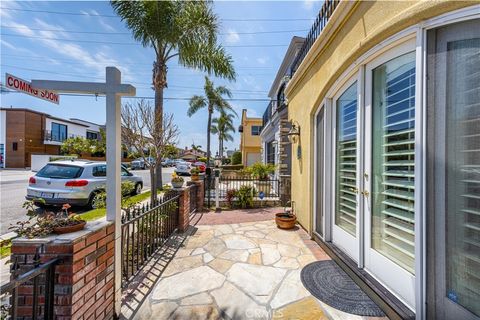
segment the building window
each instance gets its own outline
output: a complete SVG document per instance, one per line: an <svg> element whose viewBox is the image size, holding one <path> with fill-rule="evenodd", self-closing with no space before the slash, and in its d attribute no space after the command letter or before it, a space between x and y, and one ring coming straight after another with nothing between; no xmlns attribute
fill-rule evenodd
<svg viewBox="0 0 480 320"><path fill-rule="evenodd" d="M414 246L415 242L414 223L415 218L414 209L414 194L415 116L415 53L412 52L393 59L379 66L373 70L372 161L372 248L412 273L414 273Z"/></svg>
<svg viewBox="0 0 480 320"><path fill-rule="evenodd" d="M275 141L271 141L266 144L266 162L270 164L275 164Z"/></svg>
<svg viewBox="0 0 480 320"><path fill-rule="evenodd" d="M256 136L260 135L260 134L262 127L263 126L255 126L255 125L251 127L251 132L252 136Z"/></svg>
<svg viewBox="0 0 480 320"><path fill-rule="evenodd" d="M285 103L285 92L284 94L285 88L285 82L280 88L277 94L277 108L281 108Z"/></svg>
<svg viewBox="0 0 480 320"><path fill-rule="evenodd" d="M91 132L87 131L86 134L86 138L90 140L98 140L98 133L96 132Z"/></svg>
<svg viewBox="0 0 480 320"><path fill-rule="evenodd" d="M12 149L13 151L17 151L18 149L18 143L17 142L13 142L12 145Z"/></svg>
<svg viewBox="0 0 480 320"><path fill-rule="evenodd" d="M5 151L4 144L0 144L0 168L3 168L4 166L4 157Z"/></svg>
<svg viewBox="0 0 480 320"><path fill-rule="evenodd" d="M65 125L53 122L52 121L51 130L51 140L53 141L57 141L61 142L67 139L67 126Z"/></svg>

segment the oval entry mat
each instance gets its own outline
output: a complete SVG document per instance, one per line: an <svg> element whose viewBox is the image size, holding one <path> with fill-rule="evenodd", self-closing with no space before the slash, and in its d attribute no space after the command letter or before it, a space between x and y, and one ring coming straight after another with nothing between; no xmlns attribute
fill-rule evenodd
<svg viewBox="0 0 480 320"><path fill-rule="evenodd" d="M307 265L301 270L301 280L306 289L314 296L318 299L332 307L342 311L356 315L377 317L386 316L383 312L335 262L331 260L314 262Z"/></svg>

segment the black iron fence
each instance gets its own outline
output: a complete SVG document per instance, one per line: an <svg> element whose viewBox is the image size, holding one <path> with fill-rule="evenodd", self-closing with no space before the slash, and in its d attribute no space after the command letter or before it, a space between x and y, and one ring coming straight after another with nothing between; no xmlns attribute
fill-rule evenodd
<svg viewBox="0 0 480 320"><path fill-rule="evenodd" d="M189 202L190 216L191 216L196 213L197 209L197 195L198 189L197 185L193 184L191 184L189 190L189 197L190 201Z"/></svg>
<svg viewBox="0 0 480 320"><path fill-rule="evenodd" d="M178 228L178 219L179 195L171 193L164 196L154 203L132 208L124 212L122 216L122 276L124 285L135 276L140 269L147 263L157 250L161 248Z"/></svg>
<svg viewBox="0 0 480 320"><path fill-rule="evenodd" d="M290 73L292 77L304 59L310 49L327 24L336 8L340 2L340 0L325 0L309 32L306 37L305 41L298 53L294 61L291 66Z"/></svg>
<svg viewBox="0 0 480 320"><path fill-rule="evenodd" d="M9 282L1 286L0 293L0 319L15 319L19 318L38 319L54 319L54 297L55 275L55 266L62 260L59 258L54 259L40 265L40 258L38 252L34 257L33 263L34 269L18 275L19 269L17 259L21 258L16 256L11 266L11 271L15 278Z"/></svg>

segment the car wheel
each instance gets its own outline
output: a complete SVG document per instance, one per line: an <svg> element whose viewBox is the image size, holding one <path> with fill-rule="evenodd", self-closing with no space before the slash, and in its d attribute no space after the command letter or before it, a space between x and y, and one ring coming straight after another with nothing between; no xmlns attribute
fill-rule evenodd
<svg viewBox="0 0 480 320"><path fill-rule="evenodd" d="M95 199L96 195L100 192L92 192L89 198L88 202L86 206L87 209L91 210L95 208Z"/></svg>
<svg viewBox="0 0 480 320"><path fill-rule="evenodd" d="M141 183L137 183L135 186L134 193L136 195L140 194L142 190L143 187Z"/></svg>

